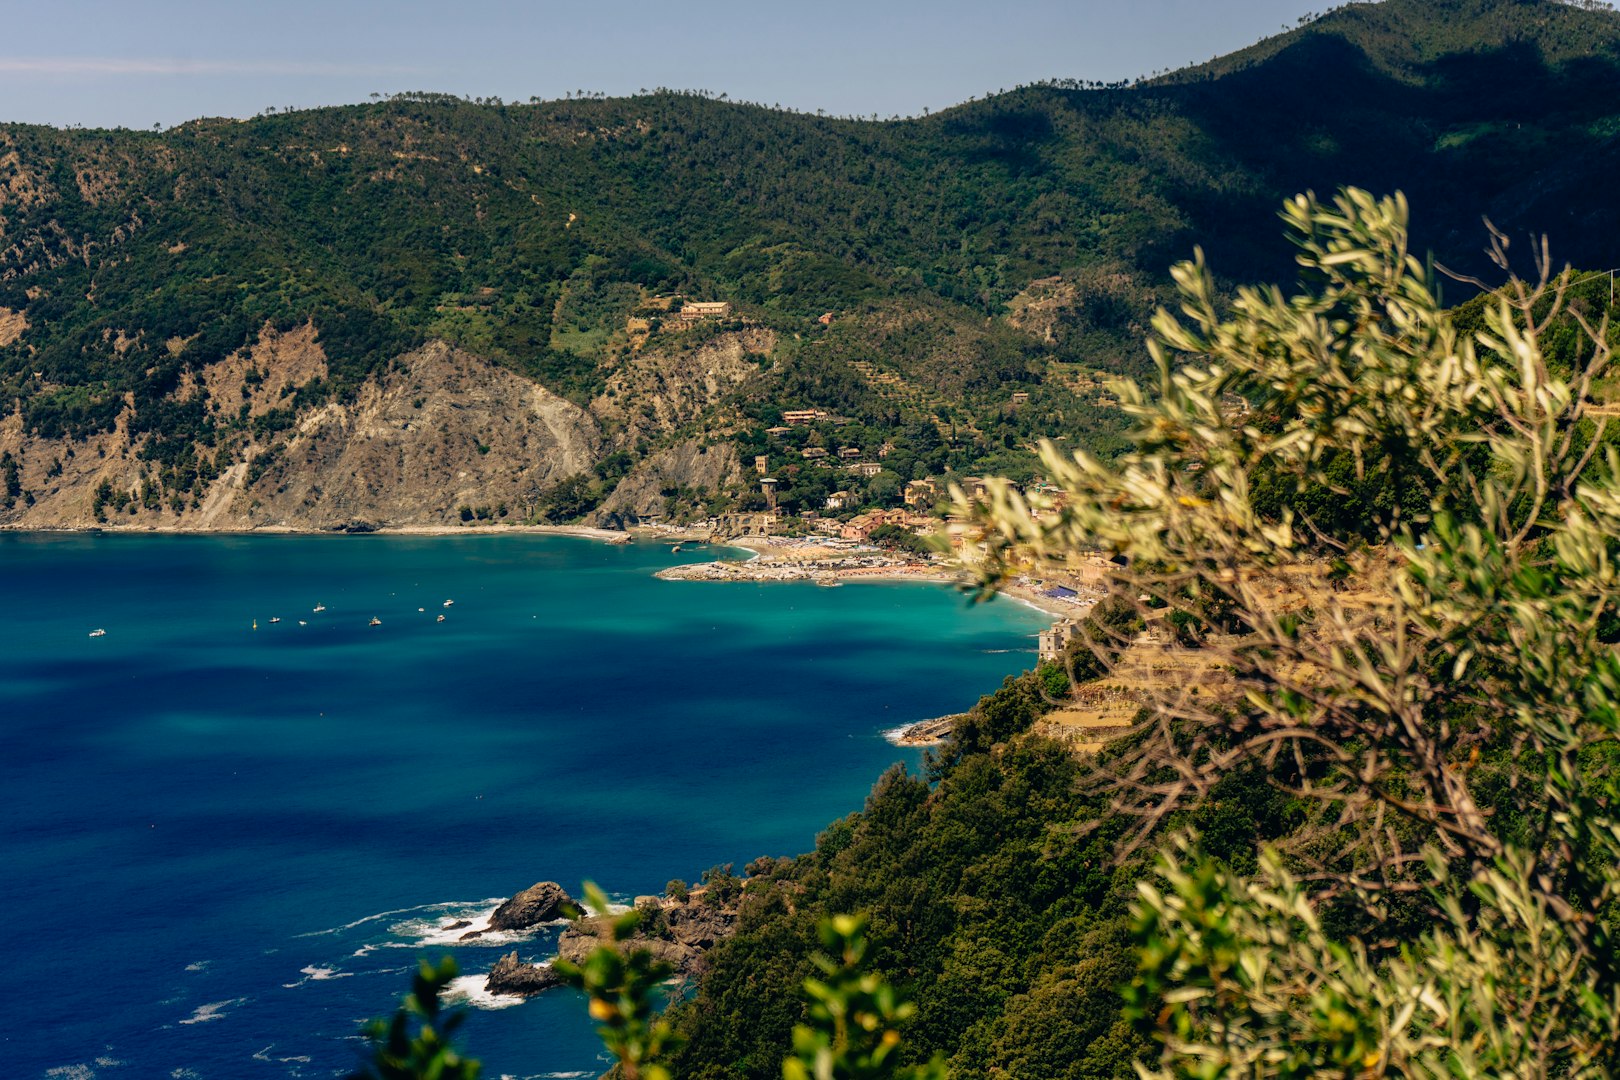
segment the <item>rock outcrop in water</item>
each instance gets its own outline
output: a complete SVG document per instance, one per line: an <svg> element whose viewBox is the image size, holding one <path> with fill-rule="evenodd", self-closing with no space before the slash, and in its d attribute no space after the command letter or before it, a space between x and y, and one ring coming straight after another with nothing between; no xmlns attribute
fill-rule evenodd
<svg viewBox="0 0 1620 1080"><path fill-rule="evenodd" d="M556 882L542 881L517 894L498 907L490 918L489 931L512 931L528 929L540 924L565 917L578 906L571 896Z"/></svg>
<svg viewBox="0 0 1620 1080"><path fill-rule="evenodd" d="M516 950L500 958L491 970L486 981L486 989L491 993L520 996L531 996L562 983L562 979L549 965L524 963L519 958Z"/></svg>
<svg viewBox="0 0 1620 1080"><path fill-rule="evenodd" d="M626 951L644 949L673 967L677 976L694 977L702 971L707 951L736 931L741 893L723 898L709 890L699 888L682 900L652 896L637 897L635 907L643 916L636 932L619 946ZM530 996L562 982L549 966L524 963L515 951L501 958L486 979L486 989L491 993ZM577 918L561 935L557 945L557 958L580 965L596 947L611 944L611 924L617 915L601 914Z"/></svg>

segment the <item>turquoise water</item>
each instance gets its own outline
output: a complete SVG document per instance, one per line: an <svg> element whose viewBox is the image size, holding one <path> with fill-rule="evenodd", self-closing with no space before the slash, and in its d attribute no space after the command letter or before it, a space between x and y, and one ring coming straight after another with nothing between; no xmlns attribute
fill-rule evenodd
<svg viewBox="0 0 1620 1080"><path fill-rule="evenodd" d="M341 1075L358 1061L357 1023L393 1007L416 956L454 952L466 973L481 975L505 950L544 960L555 934L460 946L436 928L543 878L576 888L589 876L623 899L722 863L807 850L821 826L855 808L885 766L919 759L882 739L884 729L957 710L1031 662L1040 616L1004 601L971 610L950 589L912 584L807 585L658 582L653 570L711 554L556 537L154 537L0 534L0 784L7 816L0 838L12 945L5 1050L22 1076L284 1077ZM579 1000L566 990L511 1008L476 1000L465 1036L491 1078L597 1074L602 1064Z"/></svg>

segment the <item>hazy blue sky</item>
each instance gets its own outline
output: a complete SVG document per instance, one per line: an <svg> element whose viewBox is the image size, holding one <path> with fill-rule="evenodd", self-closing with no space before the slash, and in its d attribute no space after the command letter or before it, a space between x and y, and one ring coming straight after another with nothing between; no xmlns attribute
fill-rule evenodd
<svg viewBox="0 0 1620 1080"><path fill-rule="evenodd" d="M1045 77L1116 80L1201 60L1244 46L1328 4L1323 0L829 0L787 4L760 0L693 0L657 4L636 0L433 0L259 0L48 0L0 3L0 120L100 126L164 127L196 116L249 116L269 106L307 106L364 100L371 92L425 89L517 100L558 97L577 88L623 95L644 87L704 88L739 98L833 113L903 114L944 107L973 96Z"/></svg>

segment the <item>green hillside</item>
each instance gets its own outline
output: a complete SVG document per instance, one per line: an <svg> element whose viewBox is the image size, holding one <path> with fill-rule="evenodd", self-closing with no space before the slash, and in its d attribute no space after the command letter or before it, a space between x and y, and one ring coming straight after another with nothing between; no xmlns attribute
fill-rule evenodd
<svg viewBox="0 0 1620 1080"><path fill-rule="evenodd" d="M731 300L743 318L808 340L829 311L845 359L878 366L904 387L886 395L869 374L807 355L768 367L732 404L744 411L829 403L864 421L953 419L967 460L1025 440L1031 428L1105 440L1118 423L1053 370L1141 372L1140 333L1162 290L1164 267L1198 243L1233 278L1279 279L1292 271L1266 244L1281 196L1348 183L1410 194L1420 245L1446 264L1481 271L1482 213L1513 234L1547 231L1557 257L1593 267L1620 263L1609 177L1620 158L1620 16L1543 0L1391 0L1341 9L1235 56L1136 87L1030 86L921 118L887 122L816 117L683 92L523 105L479 104L432 95L232 121L198 120L163 133L0 127L0 307L23 314L27 329L0 349L0 392L41 436L79 436L110 428L132 400L131 432L204 450L233 438L231 428L173 393L185 375L254 340L266 322L284 329L314 321L330 372L254 422L263 431L291 423L300 408L345 395L411 345L438 337L509 366L584 404L632 351L625 323L652 296ZM1050 391L1010 429L1001 423L1008 382L1046 384ZM1033 282L1046 292L1038 320L1018 317ZM937 416L941 398L963 415Z"/></svg>

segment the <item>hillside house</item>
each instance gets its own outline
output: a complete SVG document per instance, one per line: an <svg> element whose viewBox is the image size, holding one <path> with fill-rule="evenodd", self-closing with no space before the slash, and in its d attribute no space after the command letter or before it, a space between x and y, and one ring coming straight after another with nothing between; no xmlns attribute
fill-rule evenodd
<svg viewBox="0 0 1620 1080"><path fill-rule="evenodd" d="M854 504L854 499L850 491L836 491L827 496L825 503L825 510L842 510Z"/></svg>
<svg viewBox="0 0 1620 1080"><path fill-rule="evenodd" d="M839 458L845 462L857 460L861 457L861 451L859 448L846 446L839 449L838 454Z"/></svg>
<svg viewBox="0 0 1620 1080"><path fill-rule="evenodd" d="M783 423L792 426L798 426L827 421L831 418L829 413L825 410L812 408L801 410L787 410L782 413Z"/></svg>
<svg viewBox="0 0 1620 1080"><path fill-rule="evenodd" d="M801 452L803 458L807 460L814 461L828 457L828 451L822 447L806 447Z"/></svg>
<svg viewBox="0 0 1620 1080"><path fill-rule="evenodd" d="M880 464L872 462L860 462L846 466L845 470L869 479L877 475L883 468Z"/></svg>
<svg viewBox="0 0 1620 1080"><path fill-rule="evenodd" d="M931 479L909 481L904 487L903 500L906 506L913 507L921 504L932 505L938 494L937 484Z"/></svg>
<svg viewBox="0 0 1620 1080"><path fill-rule="evenodd" d="M897 508L888 510L878 510L859 515L845 523L840 535L845 539L863 541L868 540L872 531L880 526L889 525L905 528L921 535L928 535L936 531L940 523L934 518L916 514L904 509Z"/></svg>
<svg viewBox="0 0 1620 1080"><path fill-rule="evenodd" d="M684 304L679 313L680 320L691 322L709 318L725 318L731 314L731 305L723 300L715 302L697 302Z"/></svg>
<svg viewBox="0 0 1620 1080"><path fill-rule="evenodd" d="M1062 620L1038 635L1038 653L1040 662L1062 662L1066 656L1071 643L1080 639L1080 630L1076 620Z"/></svg>
<svg viewBox="0 0 1620 1080"><path fill-rule="evenodd" d="M868 540L872 531L885 523L884 516L880 510L856 516L844 524L839 535L844 539L864 542Z"/></svg>

